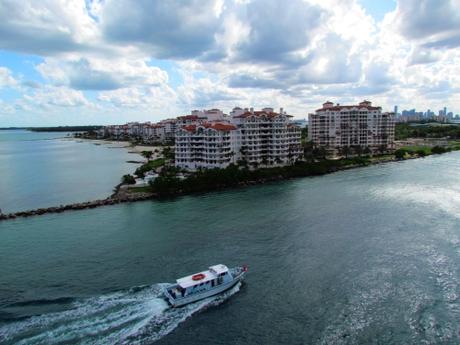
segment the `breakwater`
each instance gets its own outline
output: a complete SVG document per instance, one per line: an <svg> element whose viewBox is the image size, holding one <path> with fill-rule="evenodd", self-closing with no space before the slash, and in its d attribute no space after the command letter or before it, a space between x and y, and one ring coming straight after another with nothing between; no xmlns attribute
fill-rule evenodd
<svg viewBox="0 0 460 345"><path fill-rule="evenodd" d="M117 193L107 198L85 202L62 205L54 207L41 208L4 214L0 214L0 221L14 219L18 218L35 216L53 213L61 213L66 211L70 211L81 210L129 202L147 200L157 196L153 193L144 193L128 194L124 194L120 197Z"/></svg>

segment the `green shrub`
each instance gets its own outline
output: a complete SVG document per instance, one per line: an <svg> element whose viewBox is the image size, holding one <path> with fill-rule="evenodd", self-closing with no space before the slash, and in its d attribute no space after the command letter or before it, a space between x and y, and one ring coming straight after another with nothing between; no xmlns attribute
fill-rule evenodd
<svg viewBox="0 0 460 345"><path fill-rule="evenodd" d="M405 149L401 148L397 150L396 150L394 154L395 154L395 157L399 159L403 159L406 155L409 152Z"/></svg>
<svg viewBox="0 0 460 345"><path fill-rule="evenodd" d="M434 146L431 151L432 151L433 154L439 154L446 153L448 150L446 148L439 146Z"/></svg>
<svg viewBox="0 0 460 345"><path fill-rule="evenodd" d="M419 149L415 152L421 157L425 157L427 154L426 150L422 149Z"/></svg>
<svg viewBox="0 0 460 345"><path fill-rule="evenodd" d="M124 174L121 180L122 183L125 184L134 184L136 183L135 179L132 175L128 174L125 175Z"/></svg>

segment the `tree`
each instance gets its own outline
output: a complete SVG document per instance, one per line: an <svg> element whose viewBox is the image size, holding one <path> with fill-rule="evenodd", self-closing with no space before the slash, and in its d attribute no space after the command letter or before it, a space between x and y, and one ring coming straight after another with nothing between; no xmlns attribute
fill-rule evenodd
<svg viewBox="0 0 460 345"><path fill-rule="evenodd" d="M315 147L315 143L314 145L313 141L307 141L302 144L303 148L303 154L306 160L309 161L313 161L314 157L313 156L313 151Z"/></svg>
<svg viewBox="0 0 460 345"><path fill-rule="evenodd" d="M401 149L396 150L394 154L395 154L395 157L399 159L403 159L405 156L407 152L407 150L401 148Z"/></svg>
<svg viewBox="0 0 460 345"><path fill-rule="evenodd" d="M242 158L243 159L239 159L237 162L237 164L240 168L241 167L247 168L248 167L248 163L246 159Z"/></svg>
<svg viewBox="0 0 460 345"><path fill-rule="evenodd" d="M351 153L351 148L348 146L344 146L342 147L341 147L339 151L342 156L345 156L345 158L348 158L350 153Z"/></svg>
<svg viewBox="0 0 460 345"><path fill-rule="evenodd" d="M416 152L420 157L424 157L427 156L427 153L425 149L421 148L422 149L418 149Z"/></svg>
<svg viewBox="0 0 460 345"><path fill-rule="evenodd" d="M146 161L150 161L151 157L152 159L153 153L152 151L142 151L141 155L145 158L148 160Z"/></svg>
<svg viewBox="0 0 460 345"><path fill-rule="evenodd" d="M387 150L387 145L383 144L379 146L378 149L378 150L380 154L384 154Z"/></svg>
<svg viewBox="0 0 460 345"><path fill-rule="evenodd" d="M367 146L366 146L363 151L364 154L369 155L372 153L371 149Z"/></svg>
<svg viewBox="0 0 460 345"><path fill-rule="evenodd" d="M312 154L313 158L320 159L325 159L326 157L326 149L322 146L317 146L313 148Z"/></svg>
<svg viewBox="0 0 460 345"><path fill-rule="evenodd" d="M162 151L162 153L165 159L172 160L174 160L175 156L175 154L173 150L172 150L170 146L165 146Z"/></svg>
<svg viewBox="0 0 460 345"><path fill-rule="evenodd" d="M434 146L431 151L432 151L433 154L440 154L444 153L448 151L449 150L445 148L440 146Z"/></svg>
<svg viewBox="0 0 460 345"><path fill-rule="evenodd" d="M136 183L135 179L132 175L128 174L124 174L121 180L121 182L124 184L134 184Z"/></svg>
<svg viewBox="0 0 460 345"><path fill-rule="evenodd" d="M363 153L363 149L361 145L354 145L353 148L354 152L359 156L357 157L361 157L362 153Z"/></svg>

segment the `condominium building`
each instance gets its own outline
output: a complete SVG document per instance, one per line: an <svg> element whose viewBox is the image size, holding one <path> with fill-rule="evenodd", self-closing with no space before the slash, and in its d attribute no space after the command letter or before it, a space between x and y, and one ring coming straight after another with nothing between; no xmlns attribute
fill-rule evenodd
<svg viewBox="0 0 460 345"><path fill-rule="evenodd" d="M175 140L175 165L177 167L189 170L196 170L200 168L220 168L236 162L237 157L234 153L238 150L239 142L237 127L228 123L203 123L198 125L194 124L184 126L177 130Z"/></svg>
<svg viewBox="0 0 460 345"><path fill-rule="evenodd" d="M281 108L279 113L274 112L273 108L265 108L259 111L235 108L231 113L234 124L239 128L241 135L240 159L244 160L250 165L256 166L261 165L265 166L284 165L291 163L300 158L301 154L301 132L300 128L290 123L291 115L287 115Z"/></svg>
<svg viewBox="0 0 460 345"><path fill-rule="evenodd" d="M309 114L309 118L308 135L310 140L317 145L326 148L328 155L341 155L345 152L364 153L389 152L395 149L394 138L395 124L394 113L383 113L381 107L372 106L372 102L364 101L356 105L335 105L331 102L324 103L321 109L316 110L315 114Z"/></svg>
<svg viewBox="0 0 460 345"><path fill-rule="evenodd" d="M260 111L255 111L251 109L234 108L229 117L223 115L219 117L221 120L193 125L184 126L176 131L176 166L190 170L195 170L199 168L223 168L232 163L243 162L251 167L266 166L282 166L292 163L301 158L301 131L299 127L290 123L291 116L286 114L282 109L277 113L271 108L265 108Z"/></svg>

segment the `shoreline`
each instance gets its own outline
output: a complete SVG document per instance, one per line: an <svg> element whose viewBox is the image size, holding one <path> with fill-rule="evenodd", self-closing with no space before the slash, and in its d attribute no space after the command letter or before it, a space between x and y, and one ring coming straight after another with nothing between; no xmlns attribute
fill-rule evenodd
<svg viewBox="0 0 460 345"><path fill-rule="evenodd" d="M368 164L352 164L339 167L334 167L324 173L300 177L291 177L287 178L282 176L274 176L267 178L262 178L255 180L241 182L234 186L225 186L202 192L189 193L178 191L165 196L154 192L129 192L121 188L122 184L118 184L115 188L115 192L110 196L104 199L99 199L95 200L52 207L43 208L0 214L0 221L13 220L19 218L25 218L47 214L60 213L67 211L72 211L81 210L124 203L149 200L160 200L173 199L181 196L190 195L194 195L231 189L245 187L260 185L268 183L301 178L321 176L345 170L348 170L393 162L403 161L413 159L422 158L424 157L413 157L402 159L394 157L383 157L386 159L379 159Z"/></svg>
<svg viewBox="0 0 460 345"><path fill-rule="evenodd" d="M150 150L153 151L157 150L161 150L162 146L151 145L141 144L132 144L128 141L122 141L103 139L78 138L75 137L63 137L62 139L70 140L78 142L90 142L98 146L104 146L110 149L127 149L129 153L140 154L144 151Z"/></svg>

